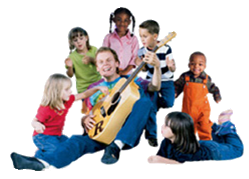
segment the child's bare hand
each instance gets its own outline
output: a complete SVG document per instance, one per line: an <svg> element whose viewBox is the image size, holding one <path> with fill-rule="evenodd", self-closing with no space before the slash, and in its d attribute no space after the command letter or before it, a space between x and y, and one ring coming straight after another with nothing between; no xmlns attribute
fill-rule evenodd
<svg viewBox="0 0 249 179"><path fill-rule="evenodd" d="M148 158L148 162L151 163L158 163L158 158L157 157L159 156L151 156Z"/></svg>
<svg viewBox="0 0 249 179"><path fill-rule="evenodd" d="M166 59L166 63L168 67L170 70L170 71L174 72L175 70L175 64L174 59L172 59L170 60L168 56Z"/></svg>
<svg viewBox="0 0 249 179"><path fill-rule="evenodd" d="M217 102L215 103L219 103L221 100L221 99L219 99L215 101Z"/></svg>
<svg viewBox="0 0 249 179"><path fill-rule="evenodd" d="M148 158L148 162L151 163L157 163L172 164L179 164L179 162L171 159L165 158L161 156L155 155L156 156L151 156Z"/></svg>
<svg viewBox="0 0 249 179"><path fill-rule="evenodd" d="M95 122L93 118L96 116L93 115L85 115L87 116L83 116L81 120L82 127L86 130L87 134L89 130L93 128L96 122Z"/></svg>
<svg viewBox="0 0 249 179"><path fill-rule="evenodd" d="M173 58L171 61L168 56L166 59L166 63L168 67L172 67L174 64Z"/></svg>
<svg viewBox="0 0 249 179"><path fill-rule="evenodd" d="M87 65L90 63L92 63L93 59L93 58L88 56L84 56L82 59L82 62Z"/></svg>
<svg viewBox="0 0 249 179"><path fill-rule="evenodd" d="M104 86L100 86L99 89L100 91L106 95L110 94L109 93L109 91L108 87Z"/></svg>
<svg viewBox="0 0 249 179"><path fill-rule="evenodd" d="M145 55L144 59L143 57L143 61L144 61L149 64L155 67L159 68L160 66L160 62L158 58L157 57L156 53L148 51Z"/></svg>
<svg viewBox="0 0 249 179"><path fill-rule="evenodd" d="M46 128L45 125L41 124L43 123L37 122L35 125L35 126L34 130L38 133L40 134L44 132L45 128Z"/></svg>
<svg viewBox="0 0 249 179"><path fill-rule="evenodd" d="M73 63L71 59L69 58L68 57L65 61L66 66L68 67L72 67L73 65Z"/></svg>

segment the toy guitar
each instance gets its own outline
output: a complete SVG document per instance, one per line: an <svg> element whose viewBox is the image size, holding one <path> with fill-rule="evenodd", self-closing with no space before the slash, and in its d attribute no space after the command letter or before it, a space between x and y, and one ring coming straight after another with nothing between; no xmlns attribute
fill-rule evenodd
<svg viewBox="0 0 249 179"><path fill-rule="evenodd" d="M100 101L93 107L91 111L93 115L95 115L94 119L96 123L92 129L88 131L89 137L93 139L102 143L109 144L114 140L117 134L123 125L126 119L132 110L133 106L140 96L138 89L139 87L135 84L134 80L137 75L142 69L146 63L143 61L134 72L130 75L128 79L122 78L118 81L108 96L103 100L105 101ZM152 51L155 52L164 45L176 36L176 32L172 32L162 40L160 42Z"/></svg>

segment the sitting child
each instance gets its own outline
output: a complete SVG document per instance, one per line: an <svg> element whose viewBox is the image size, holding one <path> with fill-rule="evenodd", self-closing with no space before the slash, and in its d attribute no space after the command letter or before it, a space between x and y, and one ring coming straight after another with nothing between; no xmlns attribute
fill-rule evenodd
<svg viewBox="0 0 249 179"><path fill-rule="evenodd" d="M160 108L169 108L173 106L175 98L174 83L173 76L174 78L174 72L176 68L172 53L172 48L168 45L164 45L158 49L155 53L160 62L161 72L161 87L159 92L155 92L153 99L155 116L157 112ZM139 33L140 37L143 47L139 49L138 54L139 58L136 59L136 64L139 65L142 63L142 59L153 54L153 50L158 44L158 38L160 29L159 25L156 21L152 20L148 20L139 25ZM158 146L157 139L157 130L156 117L152 117L148 121L146 128L145 136L148 140L149 144L154 147ZM146 63L145 68L148 71L146 79L151 82L154 71L154 67Z"/></svg>
<svg viewBox="0 0 249 179"><path fill-rule="evenodd" d="M42 100L41 104L38 110L35 118L32 122L32 126L34 127L33 140L38 149L35 154L35 158L28 157L15 153L11 153L11 158L13 162L14 168L19 169L28 169L41 170L47 165L44 161L37 162L38 164L33 167L30 166L30 160L38 160L39 156L43 156L45 154L53 152L61 143L65 142L69 138L63 134L63 129L67 114L72 105L75 101L84 99L94 94L99 90L105 94L108 94L108 88L104 86L100 86L90 89L78 94L73 95L71 89L72 84L71 80L67 77L61 74L54 74L49 77L46 83Z"/></svg>

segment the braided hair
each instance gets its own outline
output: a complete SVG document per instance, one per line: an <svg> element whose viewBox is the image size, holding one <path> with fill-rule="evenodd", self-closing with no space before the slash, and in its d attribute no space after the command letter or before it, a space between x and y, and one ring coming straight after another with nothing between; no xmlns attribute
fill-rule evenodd
<svg viewBox="0 0 249 179"><path fill-rule="evenodd" d="M131 36L135 35L134 34L135 22L135 18L131 12L131 11L126 8L123 7L119 7L121 8L117 8L112 14L111 12L109 20L110 24L109 33L112 33L112 23L113 19L117 14L124 13L128 15L132 20L132 31Z"/></svg>

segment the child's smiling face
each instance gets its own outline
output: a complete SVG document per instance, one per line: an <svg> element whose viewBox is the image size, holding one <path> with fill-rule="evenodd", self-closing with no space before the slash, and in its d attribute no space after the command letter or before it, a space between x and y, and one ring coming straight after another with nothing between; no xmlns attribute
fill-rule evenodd
<svg viewBox="0 0 249 179"><path fill-rule="evenodd" d="M130 24L131 23L130 16L125 13L120 13L116 15L113 19L114 23L115 23L118 30L118 33L122 34L126 34L126 32L128 28L128 27Z"/></svg>
<svg viewBox="0 0 249 179"><path fill-rule="evenodd" d="M206 66L206 60L205 56L201 55L194 55L192 59L190 60L189 65L190 70L194 75L195 79L197 77L205 70Z"/></svg>

